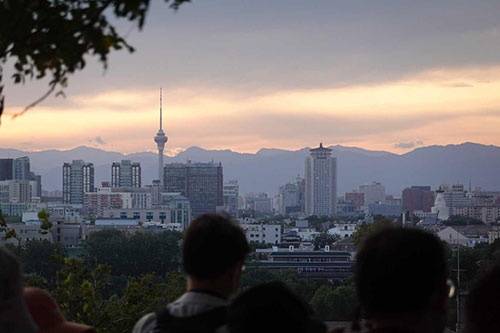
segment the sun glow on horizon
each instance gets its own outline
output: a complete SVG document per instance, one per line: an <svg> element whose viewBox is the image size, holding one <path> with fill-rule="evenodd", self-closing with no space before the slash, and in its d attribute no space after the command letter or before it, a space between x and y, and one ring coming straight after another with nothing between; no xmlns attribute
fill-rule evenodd
<svg viewBox="0 0 500 333"><path fill-rule="evenodd" d="M201 146L208 149L229 149L242 152L254 152L263 147L297 149L322 142L397 152L407 151L411 145L397 145L402 142L421 142L425 144L444 144L468 141L500 145L500 137L497 130L500 124L500 66L476 68L443 69L424 72L396 81L336 88L274 91L256 94L223 88L184 87L166 92L164 127L169 138L167 148L170 155L191 146ZM153 137L158 127L158 93L153 90L113 90L91 95L68 96L69 106L53 107L39 106L17 119L11 119L11 115L21 110L20 106L7 107L0 129L0 147L33 150L50 148L65 149L81 145L88 145L121 152L154 151Z"/></svg>

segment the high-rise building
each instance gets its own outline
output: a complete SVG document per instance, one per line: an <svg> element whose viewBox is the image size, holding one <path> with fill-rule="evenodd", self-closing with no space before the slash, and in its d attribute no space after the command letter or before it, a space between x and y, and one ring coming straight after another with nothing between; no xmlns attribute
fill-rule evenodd
<svg viewBox="0 0 500 333"><path fill-rule="evenodd" d="M163 168L164 164L163 160L165 144L167 143L168 139L168 138L162 128L162 91L160 87L160 126L158 131L155 137L154 138L155 143L157 144L158 152L158 181L159 179L161 185L163 186Z"/></svg>
<svg viewBox="0 0 500 333"><path fill-rule="evenodd" d="M32 198L33 191L31 182L28 180L5 180L0 182L0 202L7 203L29 203Z"/></svg>
<svg viewBox="0 0 500 333"><path fill-rule="evenodd" d="M5 158L7 159L0 159L0 181L6 180L10 180L14 179L13 163L13 159L9 158Z"/></svg>
<svg viewBox="0 0 500 333"><path fill-rule="evenodd" d="M120 162L113 162L111 168L111 185L113 188L122 187L130 187L141 188L141 167L140 163L134 162L129 161L131 160L123 160Z"/></svg>
<svg viewBox="0 0 500 333"><path fill-rule="evenodd" d="M86 163L82 160L73 160L72 163L63 163L63 202L70 204L84 204L84 193L89 192L95 192L94 181L94 167L92 163Z"/></svg>
<svg viewBox="0 0 500 333"><path fill-rule="evenodd" d="M264 214L268 214L272 213L272 198L269 197L267 193L247 193L245 197L245 208L253 211L256 213Z"/></svg>
<svg viewBox="0 0 500 333"><path fill-rule="evenodd" d="M0 159L0 181L8 180L29 181L30 185L30 197L41 197L41 176L37 175L30 171L30 161L28 157L24 156L19 158L13 159Z"/></svg>
<svg viewBox="0 0 500 333"><path fill-rule="evenodd" d="M434 192L432 191L430 186L413 186L404 189L402 193L402 205L403 211L412 213L416 211L431 212L431 209L434 203Z"/></svg>
<svg viewBox="0 0 500 333"><path fill-rule="evenodd" d="M14 159L13 163L14 179L19 180L30 180L31 175L30 168L30 161L28 157L24 156L19 158Z"/></svg>
<svg viewBox="0 0 500 333"><path fill-rule="evenodd" d="M357 210L361 209L362 206L364 206L364 193L363 193L355 191L353 192L346 192L345 195L345 201L351 203L353 206L355 210Z"/></svg>
<svg viewBox="0 0 500 333"><path fill-rule="evenodd" d="M278 210L280 214L285 215L292 213L300 212L300 199L299 184L295 183L290 183L280 186L279 190L278 199Z"/></svg>
<svg viewBox="0 0 500 333"><path fill-rule="evenodd" d="M192 163L189 161L186 163L173 163L165 165L164 172L164 190L167 192L174 192L179 193L187 198L190 202L193 219L204 213L214 213L224 205L223 194L223 169L221 164L212 163Z"/></svg>
<svg viewBox="0 0 500 333"><path fill-rule="evenodd" d="M335 157L332 157L332 150L324 147L321 142L319 147L310 150L310 156L306 158L305 167L305 210L307 215L326 216L331 216L336 214L337 193L337 162Z"/></svg>
<svg viewBox="0 0 500 333"><path fill-rule="evenodd" d="M224 183L223 191L224 203L224 209L233 217L238 217L238 207L239 189L239 185L237 180L231 180Z"/></svg>
<svg viewBox="0 0 500 333"><path fill-rule="evenodd" d="M370 184L359 185L359 192L364 194L364 206L369 206L370 204L381 203L385 203L386 195L385 188L380 182L374 182Z"/></svg>

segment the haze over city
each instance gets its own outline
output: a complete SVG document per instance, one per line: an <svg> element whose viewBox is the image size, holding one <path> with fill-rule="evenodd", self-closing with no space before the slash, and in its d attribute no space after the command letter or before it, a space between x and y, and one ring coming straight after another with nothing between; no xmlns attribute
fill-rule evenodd
<svg viewBox="0 0 500 333"><path fill-rule="evenodd" d="M65 149L86 145L127 153L156 149L151 137L158 128L158 87L164 87L165 127L169 140L165 151L170 155L194 145L210 149L230 149L241 152L254 152L263 147L297 149L322 142L400 153L425 145L471 142L500 145L498 130L500 123L500 82L498 2L447 1L429 6L424 3L407 1L368 3L356 3L287 1L285 6L279 3L219 1L188 4L175 13L156 0L142 32L123 24L118 25L138 51L132 54L113 53L106 73L92 60L85 71L70 77L67 98L50 98L23 116L14 119L10 117L42 94L46 88L46 82L28 83L24 86L7 85L5 89L8 99L0 133L1 147L26 150Z"/></svg>

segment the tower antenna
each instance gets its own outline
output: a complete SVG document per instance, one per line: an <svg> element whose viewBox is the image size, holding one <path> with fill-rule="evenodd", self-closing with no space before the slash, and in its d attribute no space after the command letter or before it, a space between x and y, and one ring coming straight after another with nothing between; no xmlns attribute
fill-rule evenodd
<svg viewBox="0 0 500 333"><path fill-rule="evenodd" d="M162 128L162 89L160 86L160 131Z"/></svg>

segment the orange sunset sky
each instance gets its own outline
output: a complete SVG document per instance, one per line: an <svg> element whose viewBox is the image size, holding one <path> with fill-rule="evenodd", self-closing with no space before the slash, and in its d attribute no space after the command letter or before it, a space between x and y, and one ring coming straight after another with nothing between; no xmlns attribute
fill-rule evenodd
<svg viewBox="0 0 500 333"><path fill-rule="evenodd" d="M251 2L224 1L208 4L195 1L174 14L159 2L154 2L144 30L131 32L129 40L139 50L132 54L113 54L105 74L98 64L91 62L84 72L74 75L70 80L65 99L52 97L26 114L15 119L11 117L45 91L45 83L35 82L21 87L6 83L7 108L0 129L0 148L15 148L24 150L67 149L82 145L123 152L154 151L153 138L158 128L159 86L164 88L164 126L169 139L166 153L171 154L194 145L212 149L230 149L242 152L254 152L264 147L297 149L322 142L402 153L422 145L458 143L469 141L500 146L500 22L490 12L500 9L494 1L476 5L466 2L452 1L433 6L401 1L405 5L395 5L388 2L363 6L329 1L278 1L267 7L264 1Z"/></svg>

